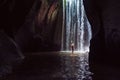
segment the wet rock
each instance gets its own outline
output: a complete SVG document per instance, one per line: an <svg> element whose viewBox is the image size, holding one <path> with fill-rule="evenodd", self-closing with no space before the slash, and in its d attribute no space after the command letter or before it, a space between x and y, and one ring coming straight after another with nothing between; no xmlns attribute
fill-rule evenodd
<svg viewBox="0 0 120 80"><path fill-rule="evenodd" d="M93 0L86 0L84 1L85 5L86 12L88 16L88 18L92 26L93 37L91 41L91 46L90 59L93 59L93 55L95 59L95 60L92 61L96 61L99 57L99 61L101 62L105 62L110 64L111 62L114 63L119 60L120 54L119 56L120 50L119 51L120 43L120 22L119 24L120 17L119 13L120 13L119 9L120 5L119 6L120 1L118 0L112 1L114 0L107 1L109 0L103 0L105 1L101 0L97 1Z"/></svg>
<svg viewBox="0 0 120 80"><path fill-rule="evenodd" d="M85 0L84 3L85 4L86 13L90 22L92 27L92 34L93 34L92 40L91 39L90 54L89 54L90 56L89 56L89 61L90 61L90 68L92 72L95 73L95 77L96 79L95 80L99 80L99 78L96 78L96 77L99 77L100 76L101 78L100 78L100 80L112 80L112 78L111 79L110 78L107 78L105 79L105 76L109 75L109 74L113 74L110 72L108 74L105 74L105 76L102 75L101 77L99 73L101 73L104 74L104 71L101 71L101 70L106 70L105 68L99 66L108 66L107 68L109 68L109 67L115 67L115 66L117 67L120 66L120 62L119 61L120 61L120 54L119 54L120 53L120 50L119 49L120 49L120 22L119 21L120 21L120 15L119 15L120 14L119 8L120 8L120 1L119 0L97 0L96 2L95 0ZM113 79L115 79L114 76ZM116 80L119 80L119 79L116 79ZM112 69L110 71L112 71ZM112 68L115 69L115 68ZM119 76L116 76L119 77ZM115 73L116 74L116 72Z"/></svg>
<svg viewBox="0 0 120 80"><path fill-rule="evenodd" d="M0 32L0 77L4 76L11 73L12 72L12 68L17 65L21 63L21 62L24 58L24 57L19 49L19 48L16 43L3 32Z"/></svg>

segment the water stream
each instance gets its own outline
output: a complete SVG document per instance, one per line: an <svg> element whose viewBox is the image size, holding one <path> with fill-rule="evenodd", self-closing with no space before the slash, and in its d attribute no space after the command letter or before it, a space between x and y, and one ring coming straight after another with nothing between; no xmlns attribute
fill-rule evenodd
<svg viewBox="0 0 120 80"><path fill-rule="evenodd" d="M63 71L65 75L64 77L69 78L76 78L76 80L92 80L92 78L90 76L91 74L89 70L89 63L88 59L89 55L89 50L90 42L92 35L91 30L91 26L88 20L84 9L83 0L63 0L63 18L62 35L62 48L61 52L67 53L71 53L72 48L71 48L72 46L70 45L74 44L74 56L76 52L81 55L74 57L76 56L66 57L62 57L62 59L64 63L61 64L64 65L65 65ZM85 56L82 56L83 55Z"/></svg>
<svg viewBox="0 0 120 80"><path fill-rule="evenodd" d="M83 0L63 0L63 19L62 34L62 51L70 51L71 49L71 43L75 44L74 45L75 51L79 51L83 53L89 52L90 40L92 36L91 33L91 27L85 13L83 2Z"/></svg>

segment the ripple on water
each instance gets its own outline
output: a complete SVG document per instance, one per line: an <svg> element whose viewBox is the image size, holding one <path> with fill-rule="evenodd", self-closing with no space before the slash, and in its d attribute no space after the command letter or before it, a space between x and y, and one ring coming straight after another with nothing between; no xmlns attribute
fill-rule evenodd
<svg viewBox="0 0 120 80"><path fill-rule="evenodd" d="M65 53L61 53L60 58L61 60L60 65L61 65L60 69L58 69L57 73L54 74L53 77L61 77L65 80L65 79L69 80L68 79L72 80L70 79L75 80L92 80L91 75L90 77L91 73L89 70L88 58L88 54L87 53L85 54L75 54L71 55L70 53L66 54Z"/></svg>

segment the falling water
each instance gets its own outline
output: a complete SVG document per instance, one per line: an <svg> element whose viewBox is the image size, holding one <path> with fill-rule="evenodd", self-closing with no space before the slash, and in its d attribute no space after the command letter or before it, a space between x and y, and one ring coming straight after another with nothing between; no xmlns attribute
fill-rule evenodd
<svg viewBox="0 0 120 80"><path fill-rule="evenodd" d="M60 62L64 62L61 64L64 66L62 70L60 71L64 72L61 74L64 74L64 78L70 79L72 78L76 78L73 80L92 80L91 76L90 78L91 72L89 70L89 63L88 59L89 53L90 40L92 36L91 31L91 27L88 20L86 15L85 12L83 2L83 0L63 0L63 18L62 35L62 52L66 54L67 53L71 53L71 44L74 44L75 54L79 54L79 55L75 56L62 56L61 60L63 60ZM80 54L81 53L85 53L84 54Z"/></svg>
<svg viewBox="0 0 120 80"><path fill-rule="evenodd" d="M83 0L63 0L63 19L62 34L62 51L70 51L71 49L71 43L74 43L75 51L85 52L89 52L89 48L91 36L91 27L86 16L84 9Z"/></svg>
<svg viewBox="0 0 120 80"><path fill-rule="evenodd" d="M92 36L91 31L91 27L88 20L86 15L85 12L83 2L83 0L63 0L63 18L62 35L62 51L65 51L65 53L69 53L70 50L71 52L71 44L74 44L74 47L76 52L73 53L85 53L83 54L78 55L75 57L73 56L65 58L65 60L63 60L63 56L62 59L63 61L61 62L65 62L62 65L64 64L65 66L63 70L65 70L62 72L65 72L65 78L69 78L73 77L77 79L75 80L92 80L91 76L90 78L91 72L89 70L89 63L88 58L89 54L88 54L89 52L90 40ZM73 59L72 61L70 60ZM73 74L70 74L71 73Z"/></svg>

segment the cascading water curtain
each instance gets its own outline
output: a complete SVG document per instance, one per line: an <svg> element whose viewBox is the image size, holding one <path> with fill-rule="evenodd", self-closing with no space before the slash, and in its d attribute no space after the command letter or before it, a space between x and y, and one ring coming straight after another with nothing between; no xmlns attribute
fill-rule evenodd
<svg viewBox="0 0 120 80"><path fill-rule="evenodd" d="M91 31L91 27L85 13L83 2L83 0L63 0L63 19L62 34L62 51L69 51L71 50L70 45L71 47L71 43L74 43L75 51L79 51L83 53L89 52L90 40L92 36Z"/></svg>
<svg viewBox="0 0 120 80"><path fill-rule="evenodd" d="M71 51L71 44L74 44L75 51L77 51L77 53L83 53L85 54L76 55L78 56L73 56L69 58L69 56L67 60L63 60L62 62L64 62L65 66L63 70L65 71L63 71L65 74L65 78L67 79L71 78L75 78L75 80L92 80L91 76L89 76L93 74L89 71L89 60L88 62L89 52L90 40L92 36L91 31L91 27L88 20L86 15L85 12L83 2L83 0L63 0L63 18L62 35L62 51ZM72 59L74 60L71 60Z"/></svg>

